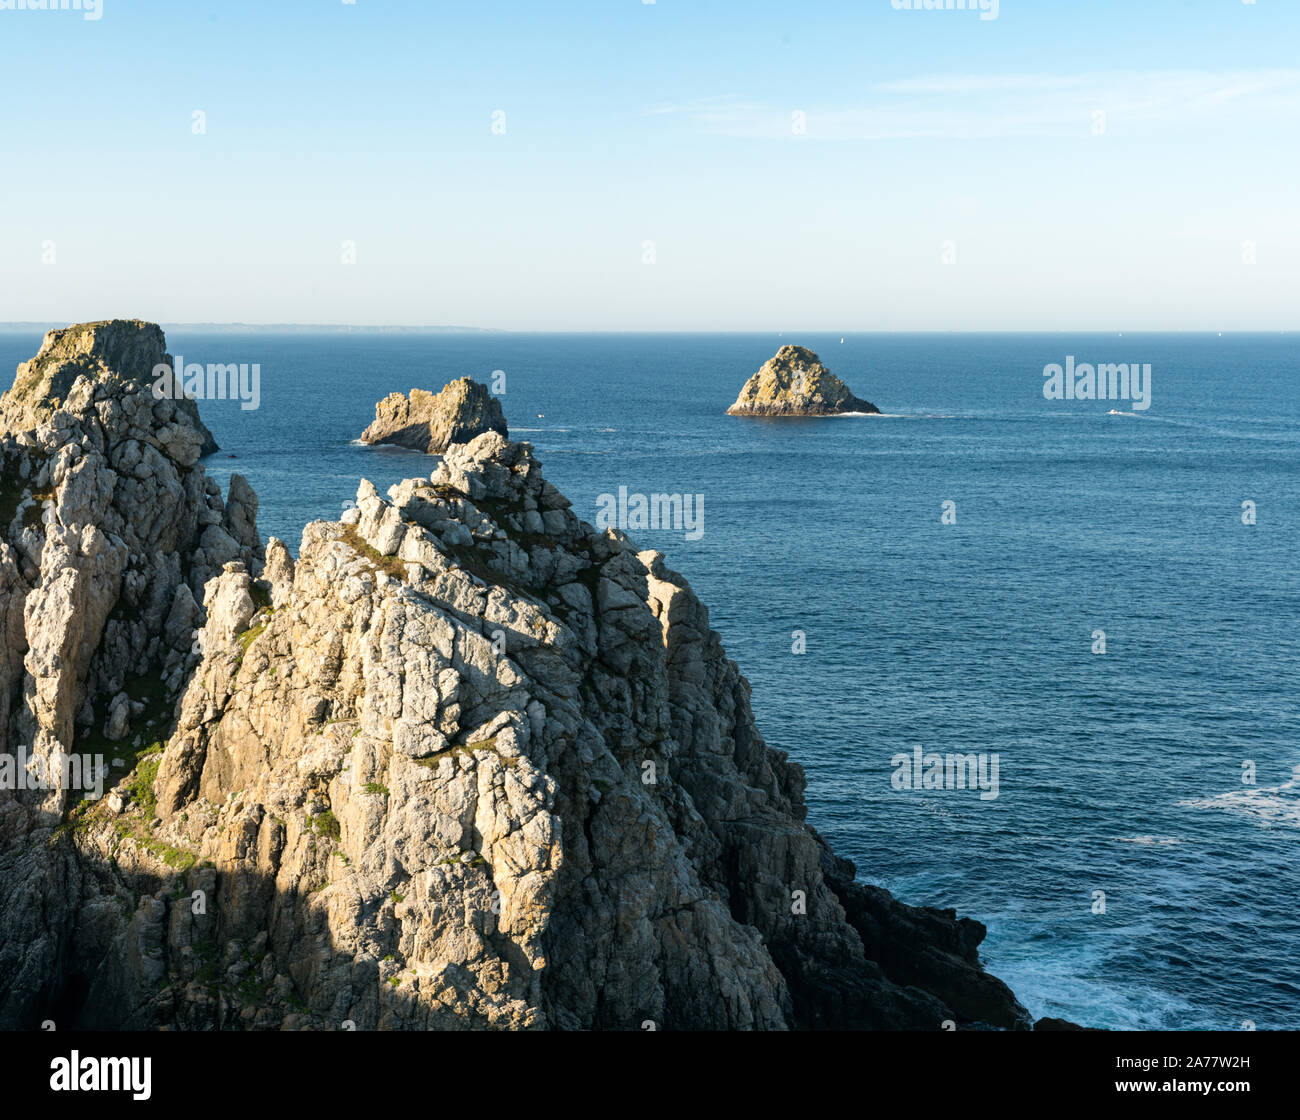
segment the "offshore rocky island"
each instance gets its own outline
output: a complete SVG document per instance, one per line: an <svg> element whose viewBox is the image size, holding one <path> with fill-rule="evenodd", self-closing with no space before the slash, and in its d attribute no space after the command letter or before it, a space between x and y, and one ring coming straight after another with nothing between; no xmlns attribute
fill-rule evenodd
<svg viewBox="0 0 1300 1120"><path fill-rule="evenodd" d="M441 454L454 443L466 443L475 436L492 430L506 437L508 430L500 401L483 386L466 377L451 382L437 395L415 387L408 394L394 393L377 403L375 420L361 434L361 442L370 445L388 444L432 454Z"/></svg>
<svg viewBox="0 0 1300 1120"><path fill-rule="evenodd" d="M803 346L785 345L746 381L732 406L726 410L729 415L757 417L815 417L848 414L880 414L877 406L854 395L847 385L823 365L815 352Z"/></svg>
<svg viewBox="0 0 1300 1120"><path fill-rule="evenodd" d="M256 495L238 474L224 497L199 460L213 442L191 401L154 398L153 369L171 361L156 325L116 320L51 332L0 403L0 757L40 759L50 772L68 755L105 757L104 797L66 788L0 788L0 1027L148 1029L543 1029L1030 1028L1030 1015L977 958L985 927L952 911L912 907L863 882L807 822L802 768L764 741L750 712L749 689L684 578L616 531L596 532L544 476L531 447L498 430L460 433L429 477L408 479L381 495L366 481L342 521L307 524L297 560L279 539L259 540Z"/></svg>

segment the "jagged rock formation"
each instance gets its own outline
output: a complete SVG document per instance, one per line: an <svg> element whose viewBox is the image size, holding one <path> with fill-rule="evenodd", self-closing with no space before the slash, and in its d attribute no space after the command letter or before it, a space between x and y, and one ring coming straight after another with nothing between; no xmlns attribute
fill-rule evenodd
<svg viewBox="0 0 1300 1120"><path fill-rule="evenodd" d="M219 498L162 452L148 481L135 477L131 447L149 447L138 390L88 380L72 390L78 409L55 418L83 441L62 474L51 468L55 515L1 544L7 730L39 724L42 697L70 690L97 719L116 720L108 653L123 648L182 689L161 751L147 749L104 799L60 810L0 790L0 1027L29 1026L47 1017L64 1027L321 1029L543 1028L568 1029L863 1027L1029 1026L1023 1007L977 963L983 926L945 911L909 907L862 883L806 822L801 767L764 743L750 712L749 687L709 626L708 611L660 555L581 522L542 473L530 447L490 432L451 447L430 478L405 480L382 496L365 481L343 521L308 524L298 560L275 538L214 570L210 554L184 528L218 512ZM75 508L80 542L121 539L130 563L166 551L123 536L181 524L171 553L190 573L156 604L150 595L130 639L83 611L59 658L13 655L55 621L45 603L61 579L53 560ZM73 502L87 460L108 497L95 507ZM175 492L175 517L150 516L161 496ZM23 556L38 553L40 581L23 575ZM177 426L175 415L153 412L154 424Z"/></svg>
<svg viewBox="0 0 1300 1120"><path fill-rule="evenodd" d="M15 432L30 430L47 421L67 397L75 381L83 375L100 382L126 380L153 385L157 365L172 366L172 357L166 353L163 333L157 325L135 320L115 320L83 324L48 332L36 357L19 366L13 386L0 397L0 431ZM201 457L220 449L199 416L197 406L192 400L179 399L176 412L186 426L199 434Z"/></svg>
<svg viewBox="0 0 1300 1120"><path fill-rule="evenodd" d="M257 499L243 478L233 477L228 502L197 463L208 436L191 400L154 399L148 375L156 362L167 361L160 329L141 322L113 322L50 332L37 358L20 367L15 385L3 399L4 423L0 435L0 762L8 762L0 813L0 1007L29 1006L57 979L77 922L84 868L70 846L50 843L72 800L66 787L16 789L15 760L24 759L48 773L69 753L102 753L113 781L134 768L136 756L166 724L193 660L194 628L202 623L203 585L230 562L259 572L262 551L255 527ZM12 1024L12 1015L0 1012L0 1025Z"/></svg>
<svg viewBox="0 0 1300 1120"><path fill-rule="evenodd" d="M876 406L853 395L846 384L824 367L814 352L804 347L785 345L746 382L736 401L726 412L731 415L769 417L823 416L845 413L880 413Z"/></svg>
<svg viewBox="0 0 1300 1120"><path fill-rule="evenodd" d="M485 386L465 377L450 383L436 395L417 388L412 389L409 398L400 393L393 393L376 404L376 418L362 435L360 440L367 444L393 444L432 454L441 454L453 443L466 443L484 432L492 431L508 437L508 430L500 402Z"/></svg>
<svg viewBox="0 0 1300 1120"><path fill-rule="evenodd" d="M151 673L178 687L182 655L189 653L204 583L229 562L260 565L261 548L255 528L256 497L241 476L233 476L228 504L197 462L209 437L191 400L153 399L149 371L166 357L161 330L139 322L114 322L50 332L38 357L20 367L15 385L2 399L4 423L36 421L34 427L0 429L0 626L5 638L0 664L0 730L7 745L18 741L41 754L60 746L71 751L82 732L96 725L95 707L101 698L118 699L115 729L123 730L122 699L127 678Z"/></svg>

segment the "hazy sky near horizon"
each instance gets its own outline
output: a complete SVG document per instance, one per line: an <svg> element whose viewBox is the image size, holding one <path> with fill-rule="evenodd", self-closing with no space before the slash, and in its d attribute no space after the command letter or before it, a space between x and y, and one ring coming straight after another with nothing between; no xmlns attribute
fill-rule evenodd
<svg viewBox="0 0 1300 1120"><path fill-rule="evenodd" d="M896 11L890 0L560 0L556 3L297 0L104 0L100 20L76 12L0 10L4 207L0 214L0 319L66 322L122 316L169 322L455 324L523 330L1250 330L1300 327L1300 3L1295 0L1001 0L995 20L964 11Z"/></svg>

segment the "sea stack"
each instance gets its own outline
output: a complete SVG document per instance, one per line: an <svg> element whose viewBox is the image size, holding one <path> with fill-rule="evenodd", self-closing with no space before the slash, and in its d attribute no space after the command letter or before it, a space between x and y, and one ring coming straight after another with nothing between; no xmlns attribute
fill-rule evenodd
<svg viewBox="0 0 1300 1120"><path fill-rule="evenodd" d="M831 373L821 362L816 353L804 347L785 345L746 382L736 401L727 411L728 415L770 417L809 417L853 413L880 413L875 405L854 395L845 383Z"/></svg>
<svg viewBox="0 0 1300 1120"><path fill-rule="evenodd" d="M360 437L367 444L392 444L431 454L442 454L451 444L466 443L489 430L508 438L508 430L500 402L485 386L466 377L449 383L437 395L414 387L408 396L395 392L377 403L375 420Z"/></svg>

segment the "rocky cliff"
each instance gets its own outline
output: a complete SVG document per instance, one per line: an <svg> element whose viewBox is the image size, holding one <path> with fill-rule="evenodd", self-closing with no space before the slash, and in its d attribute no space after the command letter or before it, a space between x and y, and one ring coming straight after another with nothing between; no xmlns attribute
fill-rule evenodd
<svg viewBox="0 0 1300 1120"><path fill-rule="evenodd" d="M10 509L0 546L4 753L24 742L122 754L103 799L0 790L0 1026L147 1028L357 1029L702 1029L1028 1027L1026 1012L977 962L984 927L946 911L910 907L862 883L806 821L801 767L765 744L750 712L749 687L709 626L709 612L659 554L579 521L527 446L490 432L451 447L430 477L406 480L382 496L365 481L343 521L308 524L298 560L275 538L258 548L252 496L240 482L224 504L196 461L201 438L170 401L154 402L134 382L83 374L42 426L2 437ZM114 707L131 726L122 742L107 739Z"/></svg>
<svg viewBox="0 0 1300 1120"><path fill-rule="evenodd" d="M500 402L486 387L468 378L462 378L448 384L437 395L414 387L408 397L396 392L376 403L376 418L361 436L362 442L369 444L393 444L432 454L440 454L454 443L466 443L478 435L491 430L508 437L508 430Z"/></svg>
<svg viewBox="0 0 1300 1120"><path fill-rule="evenodd" d="M17 432L34 429L49 419L67 398L73 384L83 375L96 382L154 384L160 364L172 368L172 358L166 351L163 333L158 326L133 319L82 324L48 332L36 357L19 366L13 386L0 397L0 431ZM220 449L199 416L197 404L183 397L175 402L175 412L187 428L199 435L199 455L208 455Z"/></svg>
<svg viewBox="0 0 1300 1120"><path fill-rule="evenodd" d="M734 404L727 410L729 415L770 417L820 416L848 413L877 413L881 411L873 404L854 396L845 383L831 373L813 351L803 347L786 345L748 379Z"/></svg>

